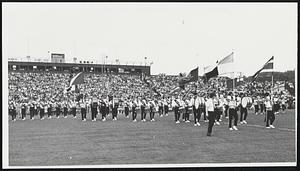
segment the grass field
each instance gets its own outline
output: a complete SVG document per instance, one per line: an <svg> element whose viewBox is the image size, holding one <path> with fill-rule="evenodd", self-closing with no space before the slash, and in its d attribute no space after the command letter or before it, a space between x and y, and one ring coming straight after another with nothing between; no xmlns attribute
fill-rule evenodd
<svg viewBox="0 0 300 171"><path fill-rule="evenodd" d="M32 166L67 165L96 165L119 164L168 164L191 163L223 163L268 162L295 162L295 110L289 110L285 113L276 115L276 119L274 125L277 129L265 129L264 124L263 115L254 115L252 110L248 113L247 125L238 125L239 131L229 131L228 126L227 119L223 118L220 126L214 126L212 137L207 137L207 123L203 123L203 115L201 118L201 127L194 127L193 122L185 123L175 124L173 112L166 117L162 117L155 116L156 121L143 123L139 121L134 124L130 118L126 118L122 115L118 115L118 121L111 121L111 114L109 118L106 122L99 121L92 123L89 114L87 122L82 122L80 118L75 119L70 116L68 118L37 120L29 120L13 122L9 121L9 166ZM146 118L149 120L149 113ZM192 121L193 116L189 117ZM137 118L140 119L139 113Z"/></svg>

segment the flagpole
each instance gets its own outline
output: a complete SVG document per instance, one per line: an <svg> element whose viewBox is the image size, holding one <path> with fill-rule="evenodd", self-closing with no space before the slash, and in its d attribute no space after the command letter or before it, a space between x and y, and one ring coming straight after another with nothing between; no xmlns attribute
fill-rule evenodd
<svg viewBox="0 0 300 171"><path fill-rule="evenodd" d="M235 84L234 71L233 73L233 90L234 92Z"/></svg>
<svg viewBox="0 0 300 171"><path fill-rule="evenodd" d="M234 76L235 72L233 71L233 92L235 87L235 78L234 79L235 75ZM232 58L233 58L233 54L234 52L232 52ZM233 65L234 66L234 65ZM234 68L234 67L233 67Z"/></svg>
<svg viewBox="0 0 300 171"><path fill-rule="evenodd" d="M273 66L272 73L272 84L271 93L273 97L273 91L274 83L274 79L273 75L274 71L274 66ZM274 65L274 57L273 59L273 65Z"/></svg>
<svg viewBox="0 0 300 171"><path fill-rule="evenodd" d="M273 91L274 84L273 71L272 72L272 89Z"/></svg>

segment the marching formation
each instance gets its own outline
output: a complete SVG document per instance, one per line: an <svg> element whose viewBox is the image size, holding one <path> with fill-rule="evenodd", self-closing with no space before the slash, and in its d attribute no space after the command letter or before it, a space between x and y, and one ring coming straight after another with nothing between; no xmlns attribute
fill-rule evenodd
<svg viewBox="0 0 300 171"><path fill-rule="evenodd" d="M276 115L281 108L283 113L286 108L286 97L278 95L274 96L267 94L264 96L256 96L250 97L250 94L229 91L221 93L215 92L200 93L194 92L194 94L165 96L160 97L156 96L149 97L141 96L135 96L127 98L120 96L102 96L100 99L95 96L88 98L82 98L78 101L72 100L55 101L41 102L37 100L32 100L28 102L22 101L18 103L13 101L9 102L9 113L12 117L12 121L16 121L17 113L20 113L22 120L26 120L29 113L29 119L34 120L38 114L41 120L55 118L66 118L70 115L75 119L80 112L82 122L87 121L87 114L93 123L99 118L104 122L110 119L115 122L120 114L124 114L126 118L131 118L132 122L140 121L145 123L148 119L151 123L157 120L154 118L168 116L170 111L174 111L174 121L177 125L181 122L189 123L191 120L190 115L193 115L193 120L194 126L200 126L200 121L202 116L204 122L208 122L208 130L207 135L211 137L213 125L219 125L223 118L228 119L228 128L230 131L237 130L238 122L241 124L247 124L248 109L254 108L255 114L265 114L266 128L275 128L273 124ZM19 110L17 112L17 105Z"/></svg>

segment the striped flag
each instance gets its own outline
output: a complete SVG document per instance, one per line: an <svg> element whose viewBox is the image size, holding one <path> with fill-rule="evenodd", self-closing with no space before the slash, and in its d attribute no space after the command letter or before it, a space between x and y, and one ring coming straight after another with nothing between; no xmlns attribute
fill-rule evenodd
<svg viewBox="0 0 300 171"><path fill-rule="evenodd" d="M213 70L214 68L214 66L207 66L205 67L204 68L204 73L206 73Z"/></svg>
<svg viewBox="0 0 300 171"><path fill-rule="evenodd" d="M218 69L219 75L230 77L231 77L234 72L234 60L233 55L234 53L233 52L231 53L219 61L217 65L218 65Z"/></svg>
<svg viewBox="0 0 300 171"><path fill-rule="evenodd" d="M233 63L234 62L233 57L233 52L227 56L220 61L219 60L218 65L229 63Z"/></svg>
<svg viewBox="0 0 300 171"><path fill-rule="evenodd" d="M264 65L261 69L256 72L252 77L252 82L255 81L255 80L260 72L266 69L273 69L274 57L273 55Z"/></svg>

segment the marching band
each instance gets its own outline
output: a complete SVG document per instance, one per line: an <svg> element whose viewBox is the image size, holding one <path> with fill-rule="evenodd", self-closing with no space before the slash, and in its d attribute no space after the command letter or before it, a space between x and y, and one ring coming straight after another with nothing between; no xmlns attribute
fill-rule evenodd
<svg viewBox="0 0 300 171"><path fill-rule="evenodd" d="M227 119L228 117L229 130L238 130L237 127L238 117L240 120L240 124L247 124L246 121L249 109L254 108L255 115L262 114L266 114L265 116L266 128L274 128L273 123L275 119L275 114L277 114L281 108L283 113L286 108L286 100L284 97L267 95L263 96L256 96L250 97L245 93L241 93L239 94L231 92L227 94L220 94L211 93L209 94L203 93L195 93L193 96L185 97L179 95L175 96L149 99L144 97L123 98L117 97L108 98L103 96L100 100L95 97L89 100L83 99L77 102L73 101L54 102L40 103L36 101L31 101L27 103L23 101L19 104L15 104L13 101L9 102L9 113L12 117L12 121L16 121L19 112L22 120L26 120L26 114L29 113L31 121L35 119L35 116L39 114L41 121L47 116L50 120L54 112L58 119L62 113L65 119L69 114L76 118L77 114L77 109L79 108L81 112L81 117L82 121L87 121L87 113L89 113L92 121L96 121L98 112L102 115L101 120L105 122L111 111L113 121L117 120L118 114L123 113L125 118L129 118L129 113L132 112L132 121L137 123L137 113L140 113L142 122L146 122L147 113L149 113L150 120L151 122L155 121L155 113L158 113L160 117L167 116L171 106L171 110L174 111L175 123L180 123L180 117L182 114L182 121L187 123L190 122L190 114L193 112L194 126L200 126L200 119L202 114L205 122L209 122L207 135L211 136L213 125L220 125L221 120L223 113ZM240 116L237 115L239 110Z"/></svg>

